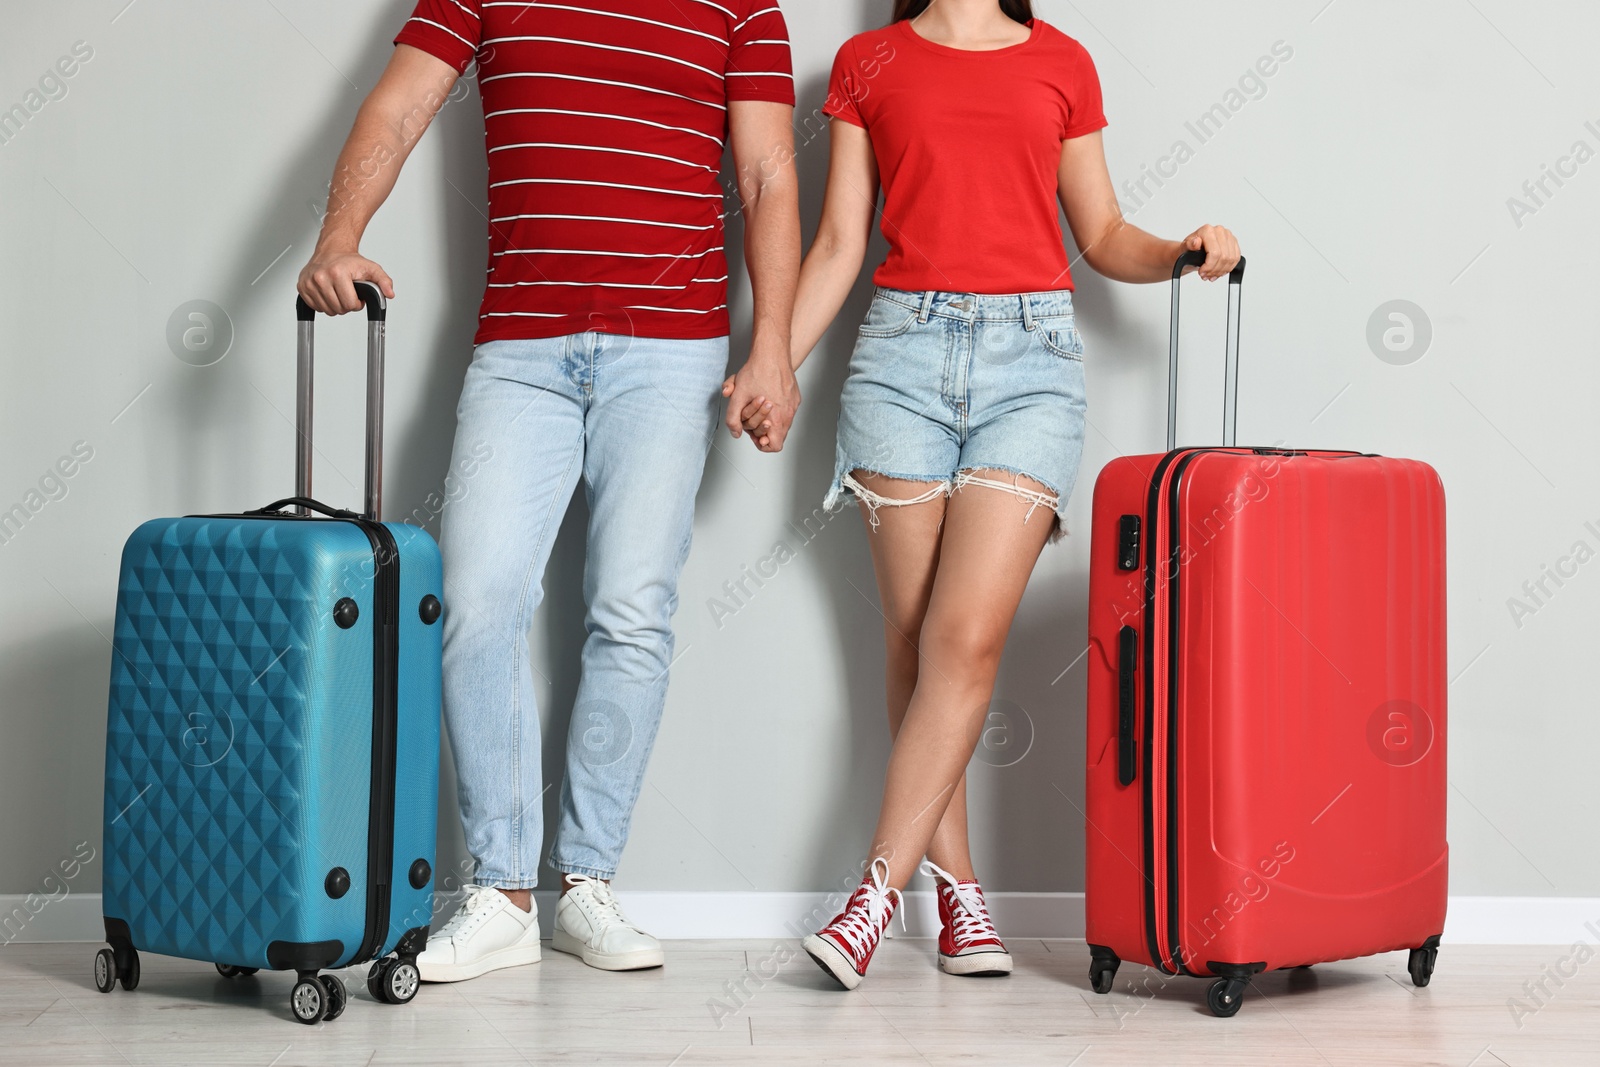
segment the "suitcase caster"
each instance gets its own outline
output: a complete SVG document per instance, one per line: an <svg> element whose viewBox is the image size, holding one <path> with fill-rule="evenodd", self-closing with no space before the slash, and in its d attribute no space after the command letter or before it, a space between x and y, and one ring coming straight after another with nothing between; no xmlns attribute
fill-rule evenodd
<svg viewBox="0 0 1600 1067"><path fill-rule="evenodd" d="M251 976L258 973L258 968L242 967L218 963L214 965L217 971L222 977L231 979Z"/></svg>
<svg viewBox="0 0 1600 1067"><path fill-rule="evenodd" d="M324 1021L331 1022L342 1015L348 1002L348 993L342 979L335 975L325 975L320 976L318 980L325 989L328 999L328 1007L323 1017Z"/></svg>
<svg viewBox="0 0 1600 1067"><path fill-rule="evenodd" d="M368 973L367 982L369 993L378 1001L390 1004L405 1004L414 999L420 987L420 974L413 960L385 957L374 962Z"/></svg>
<svg viewBox="0 0 1600 1067"><path fill-rule="evenodd" d="M314 1025L319 1022L332 1022L342 1015L348 1002L348 993L341 979L335 975L319 975L314 972L299 972L299 979L291 991L290 1001L291 1011L297 1020L308 1025ZM223 965L218 965L219 972Z"/></svg>
<svg viewBox="0 0 1600 1067"><path fill-rule="evenodd" d="M96 988L103 993L110 993L115 986L116 978L116 970L113 952L108 948L101 948L96 954L94 966L94 977Z"/></svg>
<svg viewBox="0 0 1600 1067"><path fill-rule="evenodd" d="M1429 937L1422 947L1410 951L1408 962L1408 970L1414 986L1421 988L1429 985L1437 960L1440 936Z"/></svg>
<svg viewBox="0 0 1600 1067"><path fill-rule="evenodd" d="M1115 978L1121 963L1120 958L1111 950L1100 946L1090 945L1091 961L1089 975L1093 991L1098 994L1109 994L1113 987Z"/></svg>
<svg viewBox="0 0 1600 1067"><path fill-rule="evenodd" d="M323 1020L328 1010L328 992L315 975L308 977L302 975L291 991L290 1001L291 1011L297 1020L308 1025L313 1025Z"/></svg>
<svg viewBox="0 0 1600 1067"><path fill-rule="evenodd" d="M125 991L137 989L140 979L140 961L136 951L131 944L117 943L111 947L99 949L95 957L94 976L96 988L103 993L109 993L119 981Z"/></svg>
<svg viewBox="0 0 1600 1067"><path fill-rule="evenodd" d="M1208 987L1207 998L1208 1006L1213 1014L1220 1018L1227 1018L1236 1015L1242 1006L1243 996L1249 982L1249 978L1218 978Z"/></svg>

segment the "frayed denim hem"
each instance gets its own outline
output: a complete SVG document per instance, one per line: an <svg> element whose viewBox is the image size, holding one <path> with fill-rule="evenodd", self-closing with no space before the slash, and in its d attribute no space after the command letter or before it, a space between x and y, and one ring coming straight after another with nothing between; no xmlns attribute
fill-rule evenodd
<svg viewBox="0 0 1600 1067"><path fill-rule="evenodd" d="M838 470L823 505L824 511L832 511L842 506L846 495L853 496L867 507L869 523L874 530L879 526L878 511L881 507L908 507L948 497L969 486L977 486L1011 494L1031 505L1023 521L1029 522L1040 507L1048 508L1055 518L1055 527L1050 538L1052 544L1066 535L1065 503L1052 485L1022 469L990 465L960 469L951 477L916 475L875 470L860 464L848 464ZM864 486L853 474L859 470L882 477L928 485L928 490L907 498L887 497ZM1016 484L1016 479L1026 477L1047 487L1045 492ZM984 476L979 471L1012 474L1013 480L1008 482Z"/></svg>

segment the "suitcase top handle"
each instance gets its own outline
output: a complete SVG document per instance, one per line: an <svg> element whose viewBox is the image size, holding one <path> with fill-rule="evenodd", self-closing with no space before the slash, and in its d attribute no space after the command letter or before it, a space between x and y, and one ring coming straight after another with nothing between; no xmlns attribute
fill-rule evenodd
<svg viewBox="0 0 1600 1067"><path fill-rule="evenodd" d="M368 323L365 492L363 516L376 521L381 519L384 368L386 329L386 300L376 286L368 282L356 282L355 287L366 308ZM312 497L314 338L315 311L298 295L296 301L297 327L296 482L295 497L304 500ZM300 515L309 513L304 505L296 505Z"/></svg>
<svg viewBox="0 0 1600 1067"><path fill-rule="evenodd" d="M1237 265L1229 276L1229 290L1223 430L1223 445L1232 448L1236 443L1237 405L1240 323L1242 308L1242 284L1247 261L1241 256ZM1180 300L1181 279L1186 268L1202 266L1207 254L1203 251L1187 251L1177 261L1173 270L1172 281L1167 428L1167 449L1171 451L1177 447L1177 428Z"/></svg>

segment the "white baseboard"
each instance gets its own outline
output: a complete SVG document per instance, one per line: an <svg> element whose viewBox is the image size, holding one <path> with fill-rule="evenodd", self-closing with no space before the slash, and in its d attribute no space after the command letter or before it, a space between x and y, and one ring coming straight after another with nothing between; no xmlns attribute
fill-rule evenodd
<svg viewBox="0 0 1600 1067"><path fill-rule="evenodd" d="M39 895L0 895L0 947L11 944L100 941L104 935L100 893L70 893L56 900Z"/></svg>
<svg viewBox="0 0 1600 1067"><path fill-rule="evenodd" d="M643 928L666 939L776 939L800 937L833 916L843 903L840 894L792 892L687 892L631 891L622 894L629 916ZM1444 940L1454 944L1570 946L1578 941L1600 942L1600 898L1512 897L1451 897ZM51 902L19 895L0 895L0 946L13 943L94 942L103 938L100 894L75 893ZM1083 893L996 893L987 896L996 924L1007 938L1079 939L1084 935ZM906 893L906 936L928 937L937 935L937 916L931 891ZM536 892L546 937L555 912L554 892Z"/></svg>

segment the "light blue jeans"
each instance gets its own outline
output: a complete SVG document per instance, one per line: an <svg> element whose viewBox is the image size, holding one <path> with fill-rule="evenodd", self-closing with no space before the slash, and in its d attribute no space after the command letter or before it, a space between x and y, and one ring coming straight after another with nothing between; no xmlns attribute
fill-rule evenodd
<svg viewBox="0 0 1600 1067"><path fill-rule="evenodd" d="M590 510L583 589L587 610L580 683L569 731L558 830L549 863L564 872L609 879L617 868L663 709L674 647L670 621L678 603L677 582L690 547L694 502L719 418L721 386L728 362L728 339L666 340L588 333L548 339L496 341L477 348L461 395L451 471L457 481L444 510L441 540L445 563L444 715L456 762L462 822L479 883L509 889L536 886L543 838L540 724L527 639L554 538L581 475Z"/></svg>

